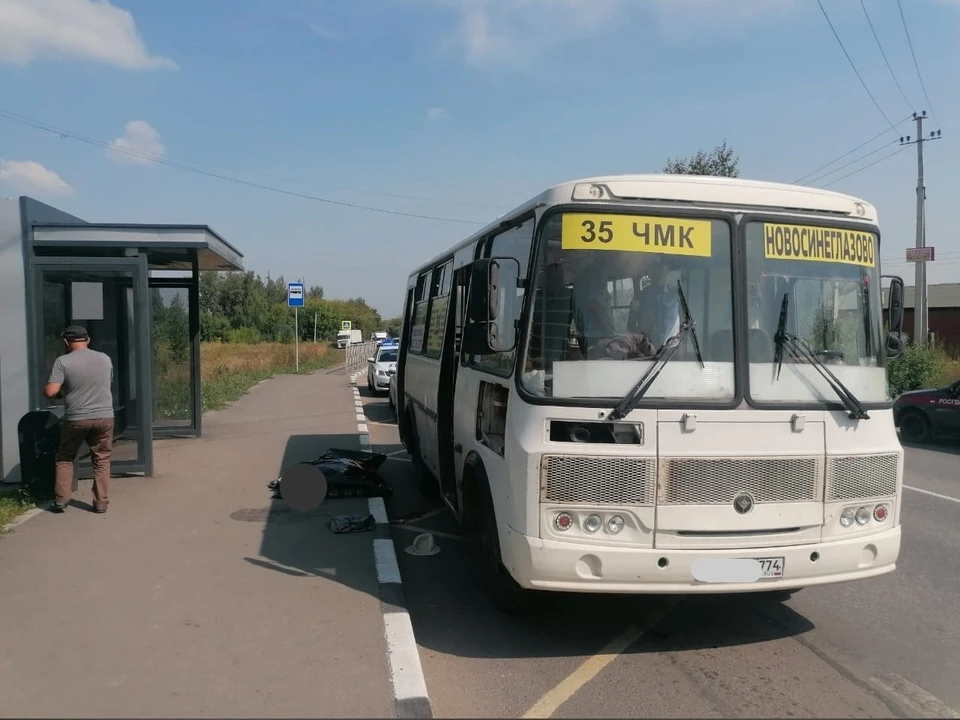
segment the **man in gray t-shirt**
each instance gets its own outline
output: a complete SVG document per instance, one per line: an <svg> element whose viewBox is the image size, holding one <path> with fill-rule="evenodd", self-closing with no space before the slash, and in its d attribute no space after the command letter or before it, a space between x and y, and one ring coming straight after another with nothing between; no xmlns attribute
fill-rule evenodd
<svg viewBox="0 0 960 720"><path fill-rule="evenodd" d="M114 423L114 415L112 391L113 368L110 356L89 348L90 338L85 328L71 325L61 334L68 352L55 360L44 394L51 399L61 395L64 401L65 410L61 425L61 440L56 459L56 494L53 508L54 512L63 512L72 494L76 455L84 441L90 448L94 474L94 511L100 513L107 510Z"/></svg>

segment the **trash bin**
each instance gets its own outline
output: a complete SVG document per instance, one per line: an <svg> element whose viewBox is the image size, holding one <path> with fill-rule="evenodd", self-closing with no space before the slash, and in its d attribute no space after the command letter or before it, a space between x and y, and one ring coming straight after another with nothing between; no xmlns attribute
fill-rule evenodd
<svg viewBox="0 0 960 720"><path fill-rule="evenodd" d="M22 487L36 499L48 499L54 496L56 457L60 442L60 417L55 413L48 410L27 412L18 423L18 432Z"/></svg>

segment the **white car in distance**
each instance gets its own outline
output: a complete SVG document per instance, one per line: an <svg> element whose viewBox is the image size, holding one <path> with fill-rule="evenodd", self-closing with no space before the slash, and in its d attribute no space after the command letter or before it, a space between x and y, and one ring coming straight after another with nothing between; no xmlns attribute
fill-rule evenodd
<svg viewBox="0 0 960 720"><path fill-rule="evenodd" d="M384 343L378 347L375 357L368 359L367 384L370 391L374 393L389 392L391 375L395 375L399 349L397 345Z"/></svg>

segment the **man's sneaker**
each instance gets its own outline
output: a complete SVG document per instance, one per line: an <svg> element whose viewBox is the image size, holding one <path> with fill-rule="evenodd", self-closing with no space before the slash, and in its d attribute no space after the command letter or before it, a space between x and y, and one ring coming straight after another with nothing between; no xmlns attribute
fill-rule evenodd
<svg viewBox="0 0 960 720"><path fill-rule="evenodd" d="M50 506L50 511L54 513L62 513L66 510L66 505L55 502Z"/></svg>
<svg viewBox="0 0 960 720"><path fill-rule="evenodd" d="M94 506L93 511L94 513L101 514L106 513L107 509L106 507L100 507Z"/></svg>

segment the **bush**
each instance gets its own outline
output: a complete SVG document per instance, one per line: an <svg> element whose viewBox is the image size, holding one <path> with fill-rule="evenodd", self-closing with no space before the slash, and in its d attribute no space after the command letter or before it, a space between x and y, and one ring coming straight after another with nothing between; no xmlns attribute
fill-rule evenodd
<svg viewBox="0 0 960 720"><path fill-rule="evenodd" d="M895 397L905 392L926 388L937 387L944 384L951 364L949 356L943 348L937 345L923 347L911 344L906 346L902 355L888 364L887 372L891 394Z"/></svg>

